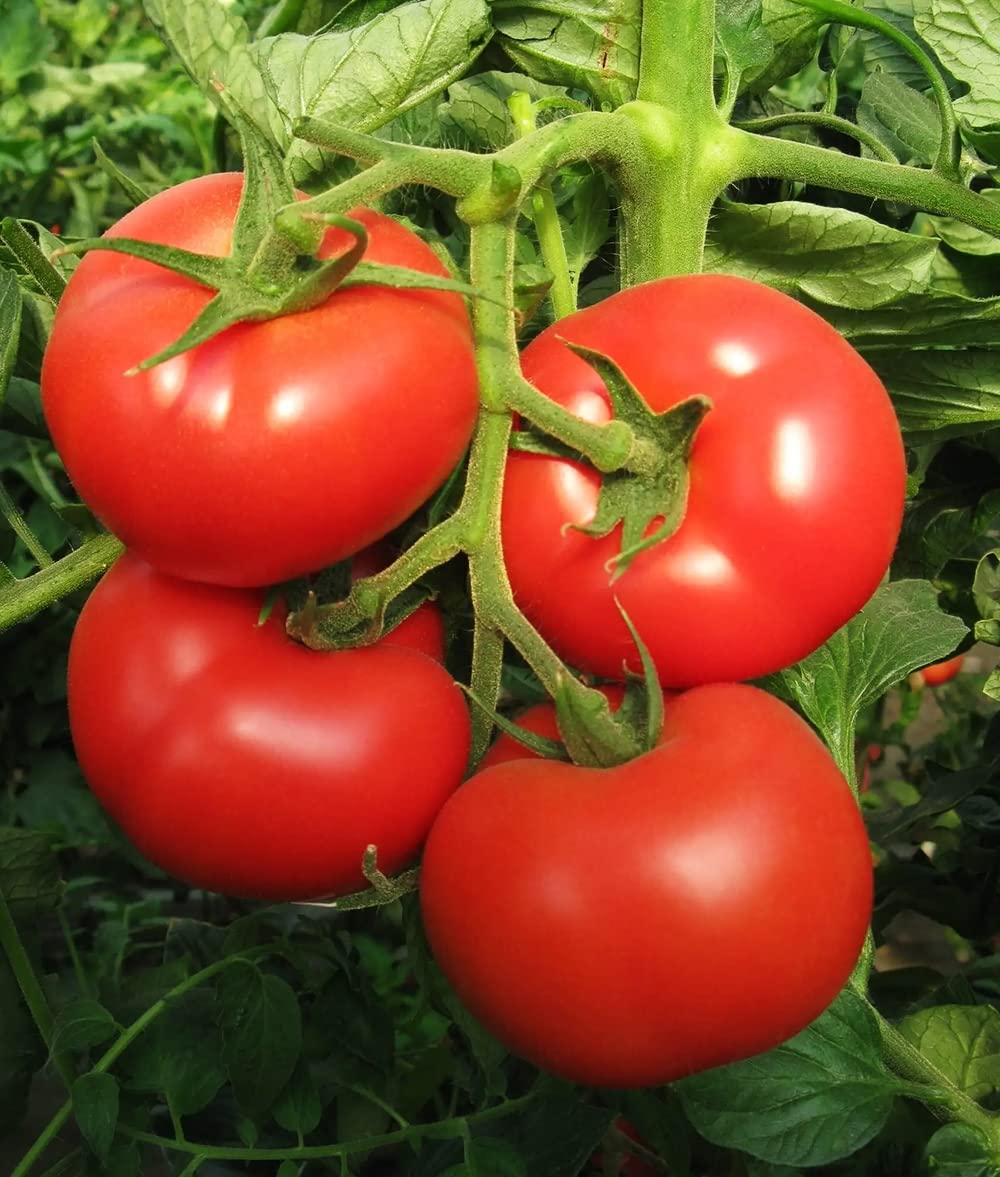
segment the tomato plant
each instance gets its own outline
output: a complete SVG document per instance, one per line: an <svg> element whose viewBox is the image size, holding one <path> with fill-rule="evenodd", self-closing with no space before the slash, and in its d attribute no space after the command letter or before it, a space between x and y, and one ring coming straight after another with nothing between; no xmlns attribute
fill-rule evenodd
<svg viewBox="0 0 1000 1177"><path fill-rule="evenodd" d="M380 870L396 872L413 860L439 807L461 779L468 751L468 721L464 701L446 673L423 653L388 640L373 648L318 655L286 639L280 608L259 625L262 594L249 590L223 590L166 577L131 555L124 555L100 583L81 614L70 651L69 702L73 742L90 787L133 842L158 866L190 883L228 893L272 900L309 899L361 889L366 884L360 868L366 845L376 844Z"/></svg>
<svg viewBox="0 0 1000 1177"><path fill-rule="evenodd" d="M620 528L600 539L578 530L595 516L601 482L594 469L557 457L515 452L508 461L503 506L503 545L515 598L566 660L589 672L617 679L636 653L617 606L625 610L646 642L663 682L672 686L752 678L782 668L811 652L851 617L872 594L889 564L899 531L905 490L905 463L898 425L887 394L874 372L819 316L775 290L726 275L694 275L638 285L557 322L524 350L525 377L564 407L592 422L608 421L611 411L600 375L566 343L587 346L614 359L656 412L699 393L713 404L693 440L686 511L676 533L636 556L617 580L611 563L621 543ZM826 574L832 560L838 575Z"/></svg>
<svg viewBox="0 0 1000 1177"><path fill-rule="evenodd" d="M261 322L239 323L194 349L143 372L128 373L179 336L213 296L203 285L137 258L94 252L82 260L60 301L42 373L42 398L52 437L81 496L121 540L163 572L230 586L261 586L321 568L378 539L420 506L459 461L471 433L478 404L468 318L461 300L455 293L362 286L338 290L318 307ZM243 176L231 173L201 177L161 192L121 219L108 233L221 256L229 251ZM446 274L433 253L411 230L363 208L353 214L369 233L365 260ZM321 258L342 253L352 238L343 230L330 229L318 253Z"/></svg>
<svg viewBox="0 0 1000 1177"><path fill-rule="evenodd" d="M962 677L928 725L906 678L977 641L1000 644L1000 270L1000 66L989 40L996 0L846 4L838 0L364 0L363 4L288 0L6 0L0 87L0 1173L135 1177L143 1173L574 1177L596 1168L634 1173L996 1176L1000 876L1000 674ZM506 714L559 747L492 735Z"/></svg>
<svg viewBox="0 0 1000 1177"><path fill-rule="evenodd" d="M713 685L692 690L668 702L661 744L647 755L607 771L547 761L511 761L480 772L446 803L430 834L422 865L421 905L433 953L464 1002L509 1048L558 1075L601 1087L655 1085L769 1049L795 1034L827 1007L846 980L861 950L870 912L872 873L868 839L849 789L822 743L790 709L762 692L743 685Z"/></svg>

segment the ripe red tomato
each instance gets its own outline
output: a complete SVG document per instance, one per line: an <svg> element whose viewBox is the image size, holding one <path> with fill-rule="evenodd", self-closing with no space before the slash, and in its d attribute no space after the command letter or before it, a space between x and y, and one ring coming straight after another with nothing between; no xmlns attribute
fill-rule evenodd
<svg viewBox="0 0 1000 1177"><path fill-rule="evenodd" d="M330 654L314 653L286 638L280 610L258 626L262 594L251 590L223 589L168 578L126 553L98 585L82 611L69 652L70 725L81 767L93 791L139 849L163 869L194 884L230 894L270 900L317 898L362 889L361 858L368 843L377 844L379 868L393 874L415 857L438 810L463 777L469 748L469 720L461 694L443 668L421 653L389 642Z"/></svg>
<svg viewBox="0 0 1000 1177"><path fill-rule="evenodd" d="M563 340L598 350L615 360L653 409L660 411L698 393L714 403L693 441L687 512L676 534L639 555L612 586L608 563L620 548L620 527L601 540L566 525L589 522L595 514L601 478L590 468L568 460L519 452L508 460L502 522L506 563L518 604L565 659L584 670L620 680L624 659L639 667L616 597L649 648L664 685L678 686L755 677L788 665L814 650L864 605L886 570L898 535L905 493L905 455L891 402L874 372L830 326L808 309L764 285L724 275L697 275L656 281L628 289L547 328L523 353L523 373L541 391L583 418L601 423L611 416L606 390L595 370L568 350Z"/></svg>
<svg viewBox="0 0 1000 1177"><path fill-rule="evenodd" d="M476 775L445 804L428 837L422 864L421 903L429 941L439 963L467 1007L510 1049L559 1076L597 1086L632 1087L659 1084L769 1049L792 1036L823 1011L847 979L864 941L872 899L872 856L858 808L828 752L810 728L788 707L756 688L735 683L698 687L668 701L661 743L651 752L613 769L588 769L547 760L527 759L497 765Z"/></svg>
<svg viewBox="0 0 1000 1177"><path fill-rule="evenodd" d="M54 441L79 492L105 524L138 554L171 575L232 586L264 585L312 571L357 551L401 522L437 488L460 458L471 434L478 405L470 325L463 300L451 293L367 287L344 288L315 309L264 322L240 323L185 354L130 378L124 372L174 341L210 300L213 292L159 266L123 255L95 252L83 258L60 301L42 371L42 401ZM216 174L184 182L149 199L118 222L111 232L220 256L227 254L242 183L241 174ZM388 218L364 209L353 212L371 234L366 260L445 275L439 260L414 233ZM342 230L329 230L319 255L341 253L352 238Z"/></svg>
<svg viewBox="0 0 1000 1177"><path fill-rule="evenodd" d="M950 681L958 675L964 662L964 655L960 654L950 659L925 667L911 676L915 686L938 686Z"/></svg>

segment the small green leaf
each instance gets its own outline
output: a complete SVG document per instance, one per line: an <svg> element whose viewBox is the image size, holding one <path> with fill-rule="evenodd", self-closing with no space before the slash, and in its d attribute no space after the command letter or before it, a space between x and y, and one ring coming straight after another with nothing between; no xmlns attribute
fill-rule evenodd
<svg viewBox="0 0 1000 1177"><path fill-rule="evenodd" d="M881 1060L879 1032L866 1002L847 988L818 1020L781 1047L760 1056L685 1079L676 1086L689 1118L699 1132L714 1144L739 1149L770 1163L797 1166L825 1165L856 1152L879 1132L889 1115L895 1096L904 1086L886 1070Z"/></svg>
<svg viewBox="0 0 1000 1177"><path fill-rule="evenodd" d="M770 33L762 24L761 0L720 0L716 5L716 40L718 49L725 62L730 85L737 86L745 74L754 75L763 71L773 56L774 43Z"/></svg>
<svg viewBox="0 0 1000 1177"><path fill-rule="evenodd" d="M291 1132L307 1135L316 1129L322 1116L322 1106L316 1085L307 1066L300 1061L273 1108L274 1118L281 1127Z"/></svg>
<svg viewBox="0 0 1000 1177"><path fill-rule="evenodd" d="M496 150L509 144L514 137L512 121L507 103L512 94L520 92L528 94L533 101L546 98L571 100L565 87L548 85L522 74L514 72L486 71L454 82L448 87L446 100L438 106L437 115L451 136L456 134L471 147L480 150Z"/></svg>
<svg viewBox="0 0 1000 1177"><path fill-rule="evenodd" d="M251 1116L261 1115L269 1109L292 1075L302 1049L301 1015L295 993L285 981L276 976L263 974L253 964L231 966L220 976L218 988L224 1038L223 1060L238 1103Z"/></svg>
<svg viewBox="0 0 1000 1177"><path fill-rule="evenodd" d="M940 140L941 126L938 108L932 99L904 82L899 76L876 71L865 79L857 114L858 125L872 134L889 148L904 164L929 165L935 157ZM880 34L862 33L881 43L889 43ZM906 60L912 64L912 58L904 54Z"/></svg>
<svg viewBox="0 0 1000 1177"><path fill-rule="evenodd" d="M929 1172L936 1177L1000 1177L1000 1153L978 1129L965 1124L953 1123L940 1128L929 1140L926 1151Z"/></svg>
<svg viewBox="0 0 1000 1177"><path fill-rule="evenodd" d="M984 349L955 350L951 351L916 350L910 346L878 350L867 358L887 386L908 444L918 446L979 433L1000 423L1000 353Z"/></svg>
<svg viewBox="0 0 1000 1177"><path fill-rule="evenodd" d="M115 1020L109 1011L96 1000L80 998L59 1009L55 1019L51 1048L54 1055L69 1051L81 1051L100 1044L114 1036L118 1028Z"/></svg>
<svg viewBox="0 0 1000 1177"><path fill-rule="evenodd" d="M54 909L59 905L63 889L59 874L59 864L53 852L49 838L34 831L4 827L0 827L0 889L15 918L28 918L40 911Z"/></svg>
<svg viewBox="0 0 1000 1177"><path fill-rule="evenodd" d="M72 1101L74 1114L82 1135L90 1148L102 1164L107 1162L117 1127L119 1108L119 1084L111 1074L91 1071L77 1079L72 1087Z"/></svg>
<svg viewBox="0 0 1000 1177"><path fill-rule="evenodd" d="M950 655L968 631L962 621L940 610L933 585L925 581L907 580L889 584L878 590L861 612L809 657L776 676L825 738L845 776L853 780L854 738L856 725L861 709L913 671Z"/></svg>
<svg viewBox="0 0 1000 1177"><path fill-rule="evenodd" d="M994 1092L1000 1091L1000 1011L988 1005L977 1006L943 1005L922 1010L907 1017L899 1025L898 1029L947 1080L971 1098L981 1102Z"/></svg>

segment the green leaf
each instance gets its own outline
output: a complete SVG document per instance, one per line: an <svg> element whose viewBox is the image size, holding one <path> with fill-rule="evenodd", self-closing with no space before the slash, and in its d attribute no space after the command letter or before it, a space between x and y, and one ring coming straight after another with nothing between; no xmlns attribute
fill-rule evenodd
<svg viewBox="0 0 1000 1177"><path fill-rule="evenodd" d="M446 100L438 106L438 116L446 130L455 133L471 147L483 151L497 150L509 144L514 138L513 127L507 100L516 92L528 93L534 102L540 99L570 99L566 87L549 85L522 74L513 72L487 71L455 82L448 87Z"/></svg>
<svg viewBox="0 0 1000 1177"><path fill-rule="evenodd" d="M886 690L914 670L949 656L968 631L962 621L940 610L933 585L924 581L902 580L880 588L860 613L808 658L775 676L793 697L829 745L843 774L853 780L854 733L861 708L882 696Z"/></svg>
<svg viewBox="0 0 1000 1177"><path fill-rule="evenodd" d="M3 1029L0 1035L0 1137L20 1122L28 1102L33 1072L44 1064L46 1053L43 1044L31 1015L23 999L19 985L5 956L0 956L0 1025Z"/></svg>
<svg viewBox="0 0 1000 1177"><path fill-rule="evenodd" d="M909 54L900 46L878 31L865 29L858 32L863 48L864 64L870 79L875 76L891 79L920 90L929 89L929 83L925 73ZM931 0L865 0L864 11L884 20L913 39L919 41L914 25L915 12L929 12Z"/></svg>
<svg viewBox="0 0 1000 1177"><path fill-rule="evenodd" d="M372 1069L384 1075L391 1072L394 1052L394 1036L392 1020L384 1005L366 988L354 987L344 973L337 973L331 977L317 998L310 1015L311 1031L308 1044L311 1052L322 1051L338 1073L351 1080L358 1075L357 1064L362 1064L360 1074L365 1075Z"/></svg>
<svg viewBox="0 0 1000 1177"><path fill-rule="evenodd" d="M269 1109L290 1078L301 1053L302 1039L301 1015L295 993L285 980L273 975L264 975L254 966L248 964L230 967L220 976L219 987L224 1038L223 1060L238 1103L249 1116L259 1116Z"/></svg>
<svg viewBox="0 0 1000 1177"><path fill-rule="evenodd" d="M897 1028L947 1080L971 1098L981 1102L994 1092L1000 1091L1000 1011L989 1005L974 1006L942 1005L923 1010L906 1017Z"/></svg>
<svg viewBox="0 0 1000 1177"><path fill-rule="evenodd" d="M6 0L2 12L3 35L0 39L0 83L12 88L22 76L36 70L50 52L54 44L54 38L51 32L42 22L40 5L34 0Z"/></svg>
<svg viewBox="0 0 1000 1177"><path fill-rule="evenodd" d="M895 1096L904 1086L882 1066L878 1029L867 1003L847 988L818 1020L784 1045L765 1054L686 1079L675 1085L689 1118L699 1132L714 1144L742 1150L767 1162L793 1166L825 1165L856 1152L879 1132L889 1115Z"/></svg>
<svg viewBox="0 0 1000 1177"><path fill-rule="evenodd" d="M213 0L143 0L147 15L179 59L195 83L210 100L223 110L222 99L212 83L218 80L243 110L251 112L256 120L268 128L276 140L283 145L289 141L288 131L262 73L250 50L249 30L234 5Z"/></svg>
<svg viewBox="0 0 1000 1177"><path fill-rule="evenodd" d="M361 132L371 132L460 79L485 46L492 32L486 0L414 0L351 30L306 37L288 32L252 45L253 57L273 88L281 111L291 119L308 116L339 123ZM297 140L290 155L290 165L296 176L320 165L323 157L315 148Z"/></svg>
<svg viewBox="0 0 1000 1177"><path fill-rule="evenodd" d="M129 1075L128 1086L131 1090L161 1093L177 1115L190 1115L201 1111L213 1100L225 1081L227 1073L223 1061L223 1037L219 1024L219 1009L213 993L206 990L194 990L171 1002L168 1008L125 1054L123 1064Z"/></svg>
<svg viewBox="0 0 1000 1177"><path fill-rule="evenodd" d="M931 0L929 8L915 13L914 26L922 38L931 48L941 64L956 78L969 86L969 93L954 103L956 111L975 125L1000 124L1000 20L996 0Z"/></svg>
<svg viewBox="0 0 1000 1177"><path fill-rule="evenodd" d="M69 1051L82 1051L106 1041L117 1033L117 1024L110 1012L96 1000L80 998L61 1008L56 1015L53 1031L51 1050L54 1055Z"/></svg>
<svg viewBox="0 0 1000 1177"><path fill-rule="evenodd" d="M59 875L59 865L47 837L34 831L4 827L0 827L0 889L16 919L29 918L41 911L53 910L58 906L62 895L62 885Z"/></svg>
<svg viewBox="0 0 1000 1177"><path fill-rule="evenodd" d="M273 1108L274 1118L281 1127L291 1132L307 1135L316 1129L322 1117L322 1105L316 1085L307 1066L300 1061Z"/></svg>
<svg viewBox="0 0 1000 1177"><path fill-rule="evenodd" d="M82 1135L91 1150L103 1164L107 1162L117 1127L119 1107L119 1084L111 1074L91 1071L77 1079L72 1088L72 1102L74 1114Z"/></svg>
<svg viewBox="0 0 1000 1177"><path fill-rule="evenodd" d="M763 68L745 79L745 86L756 93L764 92L777 82L794 74L812 58L816 51L827 19L821 14L805 8L793 0L763 0L763 26L773 45L771 58Z"/></svg>
<svg viewBox="0 0 1000 1177"><path fill-rule="evenodd" d="M1000 239L963 223L949 218L928 216L926 220L943 242L953 250L976 257L993 257L1000 253ZM981 196L995 203L1000 203L1000 189L993 188L980 191Z"/></svg>
<svg viewBox="0 0 1000 1177"><path fill-rule="evenodd" d="M561 0L557 6L541 0L493 0L493 17L502 47L519 68L539 80L587 90L600 106L617 107L634 97L638 73L640 18L640 0Z"/></svg>
<svg viewBox="0 0 1000 1177"><path fill-rule="evenodd" d="M612 233L611 216L612 203L605 177L600 171L593 171L586 174L572 186L572 194L567 203L560 208L564 242L570 276L574 291L578 289L580 278L584 270L610 238Z"/></svg>
<svg viewBox="0 0 1000 1177"><path fill-rule="evenodd" d="M930 164L937 152L941 130L939 112L933 100L893 75L884 73L872 73L865 80L857 113L858 126L872 134L887 146L903 163Z"/></svg>
<svg viewBox="0 0 1000 1177"><path fill-rule="evenodd" d="M953 1123L940 1128L931 1138L927 1145L926 1156L929 1172L936 1177L1000 1177L1000 1152L993 1148L983 1133L968 1125Z"/></svg>
<svg viewBox="0 0 1000 1177"><path fill-rule="evenodd" d="M474 1138L483 1137L493 1140L496 1149L502 1140L521 1157L527 1177L576 1177L600 1143L614 1115L610 1109L586 1105L572 1092L553 1084L553 1090L545 1092L526 1106L508 1116L484 1124ZM492 1170L480 1168L480 1177L493 1177ZM514 1171L501 1168L505 1177Z"/></svg>
<svg viewBox="0 0 1000 1177"><path fill-rule="evenodd" d="M528 1168L519 1151L506 1141L493 1137L486 1136L472 1138L466 1145L464 1159L461 1164L450 1167L442 1173L440 1177L528 1177Z"/></svg>
<svg viewBox="0 0 1000 1177"><path fill-rule="evenodd" d="M976 434L1000 424L1000 352L977 349L954 350L917 350L908 346L875 351L868 359L890 392L903 433L910 445L927 445L955 437Z"/></svg>
<svg viewBox="0 0 1000 1177"><path fill-rule="evenodd" d="M727 77L731 80L730 84L738 84L745 74L751 75L760 74L772 59L775 47L770 33L762 24L761 0L717 0L715 33L717 47L726 64Z"/></svg>
<svg viewBox="0 0 1000 1177"><path fill-rule="evenodd" d="M761 206L727 204L713 216L706 251L706 268L734 274L765 283L791 295L804 295L821 304L862 310L894 303L903 295L925 289L938 243L932 240L897 231L860 214L843 209L790 201Z"/></svg>
<svg viewBox="0 0 1000 1177"><path fill-rule="evenodd" d="M973 581L973 596L981 617L990 622L1000 621L1000 549L996 549L982 557L977 566Z"/></svg>
<svg viewBox="0 0 1000 1177"><path fill-rule="evenodd" d="M0 268L0 407L2 407L18 350L22 312L22 301L19 287L15 275L5 268Z"/></svg>
<svg viewBox="0 0 1000 1177"><path fill-rule="evenodd" d="M885 807L865 815L871 839L884 845L923 823L927 823L952 809L990 783L997 773L994 764L978 764L955 772L943 772L932 765L926 766L929 780L918 800L910 805L887 801Z"/></svg>

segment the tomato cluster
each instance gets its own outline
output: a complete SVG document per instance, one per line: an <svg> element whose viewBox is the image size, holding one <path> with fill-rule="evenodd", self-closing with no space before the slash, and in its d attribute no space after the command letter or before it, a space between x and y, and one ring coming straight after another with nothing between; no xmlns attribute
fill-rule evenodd
<svg viewBox="0 0 1000 1177"><path fill-rule="evenodd" d="M69 665L70 718L81 765L95 792L139 848L164 869L199 886L262 899L312 899L363 887L362 854L375 844L381 871L397 872L424 850L421 907L434 954L466 1005L518 1053L557 1074L601 1087L656 1084L765 1050L797 1032L825 1008L848 977L864 940L871 900L871 857L859 810L826 748L791 708L741 681L782 667L812 651L861 606L884 574L899 528L906 474L897 424L884 389L859 356L816 315L760 284L713 274L644 284L558 322L524 351L523 372L540 391L585 420L607 422L614 401L595 366L569 347L578 344L612 360L657 415L698 394L712 406L692 442L679 526L618 570L622 526L593 535L602 483L594 468L561 454L514 452L508 457L500 527L515 600L559 654L598 680L614 708L638 653L619 610L631 617L670 693L661 735L642 756L600 770L536 757L505 735L461 791L470 745L468 711L444 666L441 618L429 605L370 647L316 654L286 637L284 603L265 609L265 587L350 556L365 574L387 557L364 550L419 508L463 456L478 408L469 314L456 293L367 286L339 290L313 309L235 326L149 370L124 374L177 337L212 296L194 281L132 257L91 253L79 266L59 307L43 372L44 410L70 475L96 512L131 548L89 598L74 636ZM111 232L222 256L232 238L242 179L224 174L189 182L143 203ZM369 233L368 258L443 276L434 254L408 229L370 210L354 212ZM548 703L521 718L524 728L557 738L556 711ZM344 233L328 231L320 256L346 249Z"/></svg>

